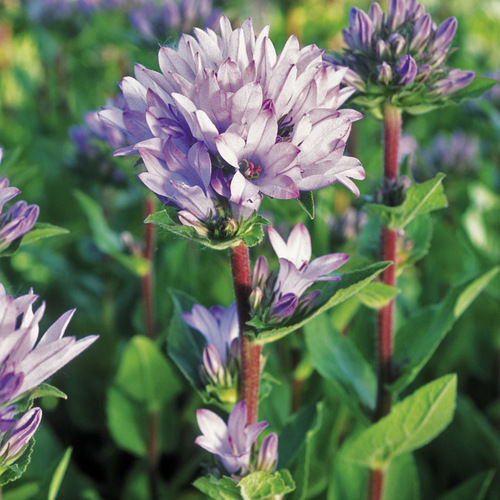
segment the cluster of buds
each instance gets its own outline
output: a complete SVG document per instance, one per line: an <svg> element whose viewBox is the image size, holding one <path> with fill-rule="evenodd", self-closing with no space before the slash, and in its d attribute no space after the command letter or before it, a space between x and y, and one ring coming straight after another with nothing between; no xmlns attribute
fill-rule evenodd
<svg viewBox="0 0 500 500"><path fill-rule="evenodd" d="M293 316L307 312L315 305L320 295L319 289L305 294L307 289L317 281L325 281L338 280L341 278L328 275L345 263L350 256L340 253L329 254L310 261L312 252L310 235L306 227L302 224L297 224L291 231L286 243L274 228L268 226L268 235L273 248L279 260L280 267L277 274L270 272L268 261L264 256L260 256L255 263L252 280L252 291L250 295L251 316L265 323L281 323L288 320Z"/></svg>
<svg viewBox="0 0 500 500"><path fill-rule="evenodd" d="M259 452L255 458L254 444L262 431L269 425L264 420L247 426L247 409L245 401L241 401L235 405L229 416L227 425L217 414L209 410L203 409L197 410L197 421L202 434L196 438L195 443L216 456L222 464L224 471L231 474L236 480L250 472L257 471L271 472L276 468L278 457L278 439L276 433L270 433L263 439Z"/></svg>
<svg viewBox="0 0 500 500"><path fill-rule="evenodd" d="M362 93L368 95L381 95L395 98L394 104L402 106L415 104L415 94L419 96L419 104L424 100L437 100L468 85L474 79L474 72L447 68L445 64L450 52L450 46L457 28L457 20L453 17L448 18L438 26L425 11L424 6L416 0L390 0L386 15L377 2L372 3L368 14L357 8L352 8L349 14L349 28L343 31L344 40L347 46L341 56L332 58L334 64L349 67L344 83L354 86Z"/></svg>
<svg viewBox="0 0 500 500"><path fill-rule="evenodd" d="M207 343L203 350L200 368L202 380L205 384L205 389L209 395L213 396L224 406L228 405L232 406L236 402L239 360L239 324L235 303L226 308L217 306L207 309L201 305L197 304L192 307L191 313L183 313L182 317L187 324L202 334Z"/></svg>

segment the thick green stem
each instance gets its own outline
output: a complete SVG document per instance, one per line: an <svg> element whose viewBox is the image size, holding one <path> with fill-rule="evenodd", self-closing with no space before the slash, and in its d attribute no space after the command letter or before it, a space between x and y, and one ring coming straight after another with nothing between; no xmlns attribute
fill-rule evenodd
<svg viewBox="0 0 500 500"><path fill-rule="evenodd" d="M260 366L261 346L251 343L250 339L245 335L245 324L250 318L250 312L249 297L251 290L251 279L248 248L243 242L238 245L230 249L230 256L234 290L239 320L240 329L240 333L239 337L240 341L241 365L240 380L240 398L246 402L247 408L247 422L249 425L257 421L258 409L258 401L260 378Z"/></svg>

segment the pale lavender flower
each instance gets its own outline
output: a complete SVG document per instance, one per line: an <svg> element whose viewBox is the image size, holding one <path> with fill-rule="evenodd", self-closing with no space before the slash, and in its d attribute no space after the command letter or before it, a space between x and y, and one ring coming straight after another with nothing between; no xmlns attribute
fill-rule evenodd
<svg viewBox="0 0 500 500"><path fill-rule="evenodd" d="M39 385L87 348L98 338L94 335L78 340L73 337L63 337L64 333L75 310L67 311L53 324L49 328L38 341L39 324L45 309L45 302L33 313L32 306L38 296L31 291L27 294L16 298L7 295L3 286L0 283L0 362L1 372L0 377L3 387L1 404L5 405L9 401L13 401Z"/></svg>
<svg viewBox="0 0 500 500"><path fill-rule="evenodd" d="M271 472L275 470L277 464L278 458L278 438L276 433L271 433L266 436L262 442L257 459L256 466L256 470L267 472Z"/></svg>
<svg viewBox="0 0 500 500"><path fill-rule="evenodd" d="M332 58L335 67L346 66L353 72L343 81L347 85L354 85L360 92L378 94L370 85L382 85L394 94L404 91L404 87L410 86L417 92L425 89L433 99L455 92L469 84L475 76L472 71L450 70L444 65L449 55L451 43L457 28L457 18L450 17L437 26L425 11L424 6L416 0L389 0L386 16L377 2L373 2L367 14L356 8L352 8L349 15L349 27L343 31L344 39L347 46L342 55Z"/></svg>
<svg viewBox="0 0 500 500"><path fill-rule="evenodd" d="M11 243L24 235L32 229L39 215L39 207L36 205L29 205L24 201L19 201L15 203L6 211L3 210L5 203L11 200L21 192L18 188L10 186L7 178L0 178L0 250L8 247ZM0 147L0 162L1 162L4 150Z"/></svg>
<svg viewBox="0 0 500 500"><path fill-rule="evenodd" d="M247 426L247 409L245 401L241 401L235 405L229 416L227 425L218 415L209 410L203 409L197 410L197 421L202 434L195 439L196 444L218 457L225 469L230 474L244 475L249 469L252 447L259 435L269 423L262 421Z"/></svg>
<svg viewBox="0 0 500 500"><path fill-rule="evenodd" d="M36 407L29 410L16 421L12 425L7 432L0 433L0 469L14 463L20 456L26 448L31 438L37 429L41 421L42 411L40 408Z"/></svg>
<svg viewBox="0 0 500 500"><path fill-rule="evenodd" d="M172 140L179 149L186 153L196 142L202 142L211 154L214 188L220 196L228 198L237 213L237 205L258 207L262 195L279 198L298 198L300 191L316 189L340 181L357 194L358 190L351 179L364 179L364 170L357 159L344 156L345 145L353 122L362 116L356 111L338 109L352 93L353 89L341 89L340 85L346 70L336 70L322 61L322 51L315 46L301 48L296 37L290 37L281 54L277 54L268 36L269 26L256 35L250 19L234 30L224 15L220 19L220 33L194 28L195 37L183 34L177 48L161 47L159 54L160 73L136 65L135 78L127 77L120 83L125 105L105 108L99 116L108 123L128 134L130 146L115 154L134 154L139 150L150 149L156 157L162 153L165 142ZM245 219L252 213L245 207L240 212Z"/></svg>
<svg viewBox="0 0 500 500"><path fill-rule="evenodd" d="M207 342L215 347L222 363L225 364L233 342L239 335L239 324L236 306L233 302L227 309L221 306L215 306L207 310L204 306L197 304L193 306L191 313L183 313L182 316L185 322L191 327L197 330L203 335Z"/></svg>

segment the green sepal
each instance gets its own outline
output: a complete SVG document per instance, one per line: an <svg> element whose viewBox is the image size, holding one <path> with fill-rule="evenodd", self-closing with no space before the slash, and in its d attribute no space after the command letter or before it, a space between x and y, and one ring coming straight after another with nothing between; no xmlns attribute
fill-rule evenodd
<svg viewBox="0 0 500 500"><path fill-rule="evenodd" d="M151 214L144 222L154 224L178 236L194 241L212 249L219 250L224 250L236 246L242 242L249 247L255 246L263 239L264 235L262 225L270 225L269 221L262 217L255 214L245 221L240 221L235 232L231 236L217 235L211 234L207 228L207 235L205 236L198 233L195 228L177 223L175 221L177 211L171 207Z"/></svg>
<svg viewBox="0 0 500 500"><path fill-rule="evenodd" d="M238 483L243 500L264 500L283 495L289 493L295 489L295 484L291 475L287 469L272 472L257 471L246 476Z"/></svg>
<svg viewBox="0 0 500 500"><path fill-rule="evenodd" d="M276 327L271 324L265 324L258 320L252 320L246 323L254 328L254 342L258 344L264 344L276 341L296 330L323 312L336 305L341 303L355 294L373 280L386 268L392 263L388 262L378 262L367 267L342 275L342 279L338 281L330 282L322 288L320 297L314 309L302 315L293 315L289 320L289 324L280 327Z"/></svg>
<svg viewBox="0 0 500 500"><path fill-rule="evenodd" d="M41 385L36 388L31 392L27 395L30 400L43 397L52 397L64 399L67 399L68 397L64 392L55 387L51 385L46 383L42 383Z"/></svg>
<svg viewBox="0 0 500 500"><path fill-rule="evenodd" d="M442 181L446 175L439 173L432 179L423 183L410 187L406 193L405 200L401 205L393 207L380 204L368 204L366 207L369 213L379 218L383 225L393 230L401 229L408 225L415 217L447 206L447 200L443 190Z"/></svg>
<svg viewBox="0 0 500 500"><path fill-rule="evenodd" d="M0 467L0 487L12 481L19 479L26 470L30 462L33 449L35 442L34 438L31 439L27 446L15 463L4 467Z"/></svg>
<svg viewBox="0 0 500 500"><path fill-rule="evenodd" d="M442 377L424 386L394 406L388 415L366 429L349 442L343 456L348 461L373 469L385 469L395 457L415 450L425 445L439 435L450 423L454 414L456 403L456 390L457 380L456 375L452 374Z"/></svg>
<svg viewBox="0 0 500 500"><path fill-rule="evenodd" d="M311 220L315 218L315 207L314 196L312 191L301 191L300 196L298 200L300 206L304 210Z"/></svg>

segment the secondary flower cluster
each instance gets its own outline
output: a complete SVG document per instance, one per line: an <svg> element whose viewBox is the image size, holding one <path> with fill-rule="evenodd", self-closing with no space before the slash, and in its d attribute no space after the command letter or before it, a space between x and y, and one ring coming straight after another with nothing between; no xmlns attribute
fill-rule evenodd
<svg viewBox="0 0 500 500"><path fill-rule="evenodd" d="M344 30L343 35L347 47L341 56L334 59L334 63L349 67L345 81L363 93L379 93L376 89L382 87L385 93L390 95L411 91L413 95L419 92L425 92L437 98L456 91L468 85L474 79L474 72L456 69L448 70L445 64L450 52L450 46L457 27L457 20L453 17L448 18L438 26L425 11L424 6L416 0L389 0L387 15L383 12L378 2L372 2L368 14L357 8L352 8L349 14L349 28Z"/></svg>
<svg viewBox="0 0 500 500"><path fill-rule="evenodd" d="M162 47L159 52L160 73L138 64L135 68L135 78L125 77L120 84L125 104L105 107L100 113L101 119L126 134L130 146L118 150L115 154L140 154L147 170L139 177L163 202L178 209L181 223L195 227L200 233L216 224L226 224L227 219L248 219L259 207L263 196L284 199L298 198L301 191L314 190L339 181L358 195L358 190L352 179L363 179L365 174L359 160L343 154L352 123L362 116L352 109L337 109L355 90L339 88L346 69L337 70L322 61L323 51L313 45L301 48L295 35L289 38L279 56L268 36L268 26L256 35L250 18L239 28L233 30L228 19L222 15L220 19L220 33L195 28L195 37L183 34L177 48Z"/></svg>
<svg viewBox="0 0 500 500"><path fill-rule="evenodd" d="M45 310L44 302L34 313L32 307L38 296L31 291L27 294L16 298L7 295L2 284L0 284L0 474L20 457L36 430L41 420L42 410L36 407L25 411L31 404L30 397L33 391L49 377L88 347L96 340L98 336L88 336L78 341L73 337L63 337L74 310L67 311L54 323L49 328L38 341L39 325Z"/></svg>
<svg viewBox="0 0 500 500"><path fill-rule="evenodd" d="M226 472L236 477L241 477L251 470L257 470L271 472L276 467L278 456L278 439L276 433L270 433L263 439L256 461L251 461L252 448L261 432L269 425L264 420L247 426L247 409L245 401L241 401L235 405L229 416L227 425L219 416L210 410L203 409L197 410L197 421L202 434L196 438L195 443L218 457Z"/></svg>
<svg viewBox="0 0 500 500"><path fill-rule="evenodd" d="M213 394L224 404L229 403L233 404L236 400L236 389L238 372L239 346L238 338L239 334L239 325L236 306L233 302L227 309L217 305L208 310L201 305L197 304L193 306L191 313L183 313L182 317L189 326L199 331L204 337L207 343L203 351L202 377L207 385L209 393Z"/></svg>
<svg viewBox="0 0 500 500"><path fill-rule="evenodd" d="M143 39L149 42L156 42L165 40L170 37L173 33L186 32L190 32L195 25L202 25L206 27L214 28L220 15L219 11L213 9L212 0L164 0L160 3L153 0L145 0L141 5L130 13L130 20Z"/></svg>
<svg viewBox="0 0 500 500"><path fill-rule="evenodd" d="M274 228L268 227L268 235L273 248L279 260L280 267L277 275L270 273L267 259L262 256L257 259L253 272L251 299L252 317L258 318L265 323L273 322L278 323L286 320L296 313L305 312L313 307L320 295L320 291L316 290L304 295L305 291L317 281L328 281L337 280L341 278L329 275L343 265L349 258L348 254L338 253L330 254L317 258L310 262L312 252L310 235L306 227L302 224L298 224L292 229L286 243Z"/></svg>
<svg viewBox="0 0 500 500"><path fill-rule="evenodd" d="M19 201L15 203L5 212L3 210L4 204L12 199L21 192L18 188L10 186L7 178L0 178L0 251L4 250L14 241L21 237L32 229L38 217L39 209L38 205L29 205L24 201ZM0 164L3 156L3 150L0 146Z"/></svg>

